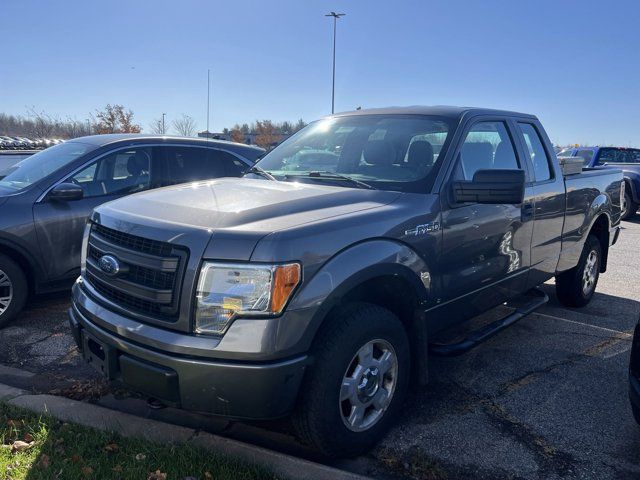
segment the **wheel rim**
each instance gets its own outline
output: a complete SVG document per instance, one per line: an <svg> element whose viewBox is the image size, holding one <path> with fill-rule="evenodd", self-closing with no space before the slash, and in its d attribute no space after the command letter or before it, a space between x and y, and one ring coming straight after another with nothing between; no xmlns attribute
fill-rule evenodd
<svg viewBox="0 0 640 480"><path fill-rule="evenodd" d="M0 270L0 316L9 308L13 297L13 285L10 278L4 271Z"/></svg>
<svg viewBox="0 0 640 480"><path fill-rule="evenodd" d="M340 390L339 409L344 424L350 431L361 432L367 430L376 424L384 414L391 402L396 388L398 373L398 362L396 352L388 341L377 339L369 342L362 346L354 356L345 372Z"/></svg>
<svg viewBox="0 0 640 480"><path fill-rule="evenodd" d="M598 255L596 251L592 250L589 254L585 263L583 274L583 294L588 295L594 289L597 277Z"/></svg>

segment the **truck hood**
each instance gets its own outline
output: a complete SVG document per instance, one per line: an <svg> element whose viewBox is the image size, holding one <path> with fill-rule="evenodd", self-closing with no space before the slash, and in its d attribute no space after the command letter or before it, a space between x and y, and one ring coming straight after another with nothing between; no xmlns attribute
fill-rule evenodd
<svg viewBox="0 0 640 480"><path fill-rule="evenodd" d="M393 202L400 194L396 192L335 187L322 185L252 179L226 178L163 188L129 196L97 207L94 217L99 222L117 229L124 228L130 233L165 241L180 243L186 236L209 240L213 236L217 258L227 257L240 260L248 260L257 240L270 233L333 217L382 206Z"/></svg>

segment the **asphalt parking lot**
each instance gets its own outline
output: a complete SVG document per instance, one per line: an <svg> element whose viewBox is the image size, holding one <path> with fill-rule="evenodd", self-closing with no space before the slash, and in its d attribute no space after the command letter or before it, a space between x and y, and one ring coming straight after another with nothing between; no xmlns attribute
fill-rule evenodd
<svg viewBox="0 0 640 480"><path fill-rule="evenodd" d="M344 468L382 478L520 478L531 479L552 478L619 479L640 477L640 427L633 422L627 398L627 369L632 330L640 315L640 220L624 223L620 241L611 250L608 272L600 278L597 293L589 306L579 310L563 309L555 299L552 281L543 287L551 297L549 304L474 350L457 358L430 358L430 385L411 394L400 422L374 451L361 458L332 463ZM143 415L193 426L313 458L312 454L296 444L282 425L247 425L194 415L169 409L151 410L142 399L109 389L78 357L66 324L67 295L35 299L17 321L0 332L0 382L80 398ZM10 367L33 371L33 377L23 377Z"/></svg>

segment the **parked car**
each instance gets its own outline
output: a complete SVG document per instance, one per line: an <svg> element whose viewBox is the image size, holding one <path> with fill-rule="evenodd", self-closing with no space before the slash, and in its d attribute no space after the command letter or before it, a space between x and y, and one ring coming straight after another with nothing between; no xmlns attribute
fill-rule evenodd
<svg viewBox="0 0 640 480"><path fill-rule="evenodd" d="M640 320L635 329L632 345L629 368L629 396L633 415L636 422L640 425Z"/></svg>
<svg viewBox="0 0 640 480"><path fill-rule="evenodd" d="M38 293L68 288L80 272L80 255L83 229L87 218L95 206L123 196L159 187L197 180L228 176L240 176L265 151L259 148L229 142L179 137L159 137L140 135L100 135L79 138L47 149L33 155L0 174L0 312L0 326L5 325L22 309L29 291Z"/></svg>
<svg viewBox="0 0 640 480"><path fill-rule="evenodd" d="M563 150L558 156L575 156L582 157L585 166L589 167L602 166L616 168L622 170L625 181L625 194L624 198L622 220L629 219L635 215L640 205L640 149L620 147L577 147Z"/></svg>
<svg viewBox="0 0 640 480"><path fill-rule="evenodd" d="M0 149L11 149L13 148L14 140L9 137L5 136L0 136Z"/></svg>
<svg viewBox="0 0 640 480"><path fill-rule="evenodd" d="M535 116L494 110L447 107L412 107L359 111L336 115L309 125L270 152L244 178L214 180L148 192L100 206L93 213L85 231L82 274L74 286L70 324L83 357L109 378L169 405L231 417L275 419L292 413L296 432L303 441L328 455L355 455L368 449L381 437L400 412L408 385L426 382L428 338L555 277L559 299L566 305L584 306L593 296L600 273L606 271L608 251L619 235L622 174L618 170L590 169L565 178L544 129ZM547 301L538 289L514 315L490 325L490 331L451 345L430 345L435 353L460 354ZM315 168L323 148L322 170Z"/></svg>

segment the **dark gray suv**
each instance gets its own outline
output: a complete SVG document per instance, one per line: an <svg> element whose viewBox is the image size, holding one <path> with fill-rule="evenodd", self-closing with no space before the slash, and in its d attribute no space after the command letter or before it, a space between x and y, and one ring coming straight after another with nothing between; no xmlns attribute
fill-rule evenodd
<svg viewBox="0 0 640 480"><path fill-rule="evenodd" d="M264 153L263 149L229 142L179 137L122 134L83 137L57 145L34 155L0 173L0 327L10 321L23 307L29 292L39 293L68 288L80 272L80 251L85 223L93 208L103 203L131 194L170 185L211 178L240 176Z"/></svg>

